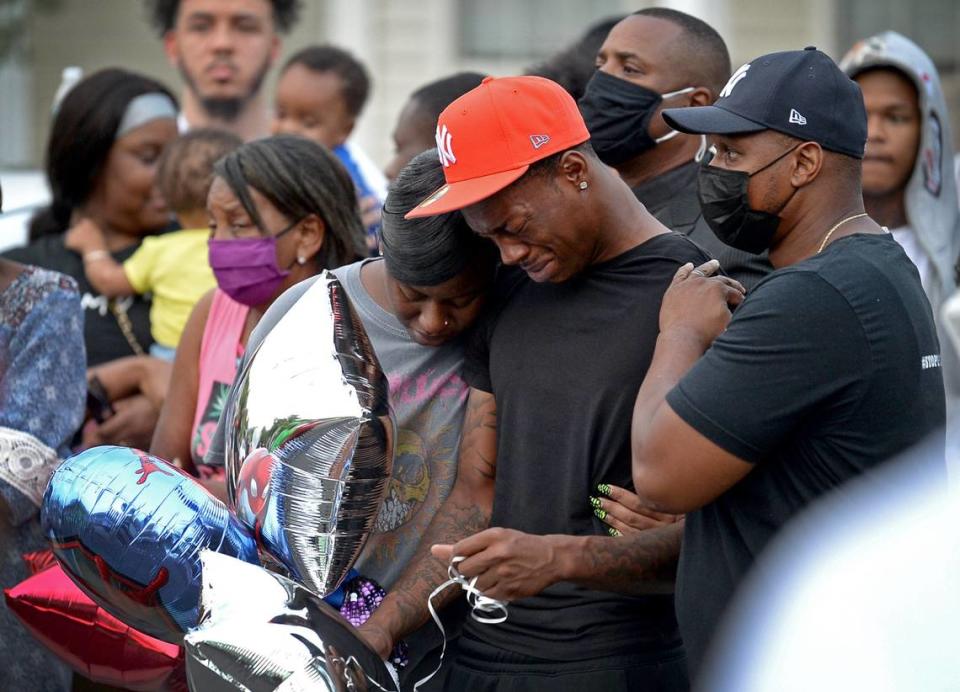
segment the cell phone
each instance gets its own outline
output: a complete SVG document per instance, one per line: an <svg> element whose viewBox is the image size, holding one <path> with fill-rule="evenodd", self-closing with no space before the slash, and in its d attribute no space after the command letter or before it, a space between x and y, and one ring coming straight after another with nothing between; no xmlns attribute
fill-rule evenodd
<svg viewBox="0 0 960 692"><path fill-rule="evenodd" d="M87 393L87 401L86 403L88 416L98 423L102 423L114 415L115 413L105 389L101 381L95 375L88 380Z"/></svg>

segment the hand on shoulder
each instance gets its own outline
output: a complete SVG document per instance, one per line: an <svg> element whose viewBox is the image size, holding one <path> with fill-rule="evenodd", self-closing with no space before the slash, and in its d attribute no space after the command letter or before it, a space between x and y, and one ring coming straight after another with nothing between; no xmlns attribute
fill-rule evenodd
<svg viewBox="0 0 960 692"><path fill-rule="evenodd" d="M83 217L80 221L67 230L64 240L65 246L70 249L81 254L97 250L106 250L103 234L100 228L91 220Z"/></svg>

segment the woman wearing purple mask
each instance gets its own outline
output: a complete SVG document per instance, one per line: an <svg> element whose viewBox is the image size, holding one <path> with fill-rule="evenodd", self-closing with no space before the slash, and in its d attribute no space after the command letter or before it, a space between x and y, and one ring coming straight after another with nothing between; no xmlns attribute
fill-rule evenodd
<svg viewBox="0 0 960 692"><path fill-rule="evenodd" d="M209 258L219 287L199 301L187 324L176 353L170 386L149 451L189 469L196 467L202 476L216 475L201 464L250 333L274 299L291 286L320 272L353 262L366 254L353 183L336 158L322 147L303 138L283 135L247 143L218 162L207 202L211 232Z"/></svg>

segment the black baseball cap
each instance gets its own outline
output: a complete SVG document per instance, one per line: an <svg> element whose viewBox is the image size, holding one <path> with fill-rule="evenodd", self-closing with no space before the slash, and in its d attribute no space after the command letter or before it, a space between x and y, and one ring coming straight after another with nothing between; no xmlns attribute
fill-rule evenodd
<svg viewBox="0 0 960 692"><path fill-rule="evenodd" d="M867 133L867 120L862 95L857 83L845 75L830 57L812 46L803 50L772 53L757 58L736 70L712 106L665 109L662 117L671 127L684 133L732 135L773 130L807 141L817 142L825 149L859 158L863 157Z"/></svg>

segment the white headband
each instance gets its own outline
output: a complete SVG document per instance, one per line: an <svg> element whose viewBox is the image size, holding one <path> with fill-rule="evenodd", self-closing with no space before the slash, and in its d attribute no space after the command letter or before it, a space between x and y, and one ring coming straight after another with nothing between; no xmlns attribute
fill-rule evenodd
<svg viewBox="0 0 960 692"><path fill-rule="evenodd" d="M156 119L165 118L176 119L178 114L175 104L167 95L157 92L151 92L136 97L130 101L119 124L115 138L119 138L128 132Z"/></svg>

